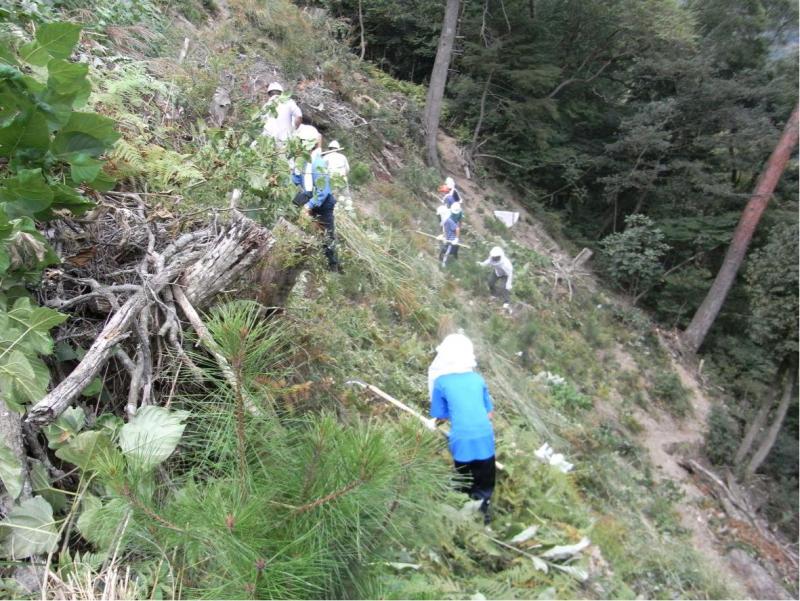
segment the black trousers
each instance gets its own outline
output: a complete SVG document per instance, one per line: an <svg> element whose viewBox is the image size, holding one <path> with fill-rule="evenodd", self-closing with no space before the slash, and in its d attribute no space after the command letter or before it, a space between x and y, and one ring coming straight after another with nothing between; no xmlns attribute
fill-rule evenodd
<svg viewBox="0 0 800 601"><path fill-rule="evenodd" d="M493 456L487 459L464 462L454 461L456 471L466 479L461 483L459 490L469 495L472 499L476 500L489 501L493 493L496 475L495 457Z"/></svg>
<svg viewBox="0 0 800 601"><path fill-rule="evenodd" d="M338 269L338 260L335 245L335 229L334 210L336 202L331 194L322 205L311 209L311 215L319 225L323 228L325 233L324 252L328 262L329 269L334 270Z"/></svg>
<svg viewBox="0 0 800 601"><path fill-rule="evenodd" d="M446 242L441 245L439 257L440 263L446 256L456 258L458 257L458 252L459 246Z"/></svg>
<svg viewBox="0 0 800 601"><path fill-rule="evenodd" d="M501 296L505 303L510 303L510 293L506 288L506 284L509 276L497 276L493 268L491 269L488 281L488 285L490 292L493 296ZM500 287L500 294L496 290L498 283Z"/></svg>

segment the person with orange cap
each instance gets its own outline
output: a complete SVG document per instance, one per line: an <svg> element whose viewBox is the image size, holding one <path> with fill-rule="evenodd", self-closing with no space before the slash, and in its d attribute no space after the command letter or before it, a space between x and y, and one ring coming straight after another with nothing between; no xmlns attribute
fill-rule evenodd
<svg viewBox="0 0 800 601"><path fill-rule="evenodd" d="M440 192L446 194L442 198L441 202L449 208L455 203L460 203L461 199L460 195L456 189L455 183L453 178L448 176L445 180L445 182L439 189Z"/></svg>

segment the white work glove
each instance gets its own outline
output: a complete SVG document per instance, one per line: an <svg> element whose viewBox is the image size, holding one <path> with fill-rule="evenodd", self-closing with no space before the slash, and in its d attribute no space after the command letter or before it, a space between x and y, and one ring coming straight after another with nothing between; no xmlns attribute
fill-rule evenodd
<svg viewBox="0 0 800 601"><path fill-rule="evenodd" d="M424 425L428 430L435 431L436 429L436 418L432 418L428 420L425 420Z"/></svg>
<svg viewBox="0 0 800 601"><path fill-rule="evenodd" d="M507 291L511 291L512 290L512 286L511 282L507 282L505 288Z"/></svg>
<svg viewBox="0 0 800 601"><path fill-rule="evenodd" d="M451 241L452 244L456 244L456 246L459 242L459 238L456 238Z"/></svg>

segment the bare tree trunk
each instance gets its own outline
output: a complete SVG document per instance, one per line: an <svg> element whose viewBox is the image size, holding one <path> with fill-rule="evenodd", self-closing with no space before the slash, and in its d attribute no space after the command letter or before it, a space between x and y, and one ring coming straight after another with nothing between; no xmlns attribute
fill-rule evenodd
<svg viewBox="0 0 800 601"><path fill-rule="evenodd" d="M768 400L762 403L753 421L748 428L738 448L734 458L734 465L737 471L742 467L745 459L749 455L756 438L766 425L767 418L775 400L776 393L772 391Z"/></svg>
<svg viewBox="0 0 800 601"><path fill-rule="evenodd" d="M21 416L15 411L7 406L4 400L0 397L0 446L5 446L9 449L20 464L22 488L17 498L23 500L31 497L31 489L28 477L27 457L24 446L21 425ZM0 490L0 515L6 516L13 506L17 497L13 497L5 486L6 491Z"/></svg>
<svg viewBox="0 0 800 601"><path fill-rule="evenodd" d="M486 80L480 102L480 107L479 116L475 126L470 147L470 156L471 158L477 148L477 144L480 132L485 115L485 107L489 89L494 72L493 69L489 74Z"/></svg>
<svg viewBox="0 0 800 601"><path fill-rule="evenodd" d="M437 139L442 103L455 36L459 13L461 0L447 0L441 33L436 56L428 88L424 118L425 120L427 160L429 166L439 169L440 165L438 156Z"/></svg>
<svg viewBox="0 0 800 601"><path fill-rule="evenodd" d="M366 47L365 38L363 19L362 0L358 0L358 11L360 31L360 59L364 61Z"/></svg>
<svg viewBox="0 0 800 601"><path fill-rule="evenodd" d="M798 140L798 108L796 107L789 119L781 137L767 162L754 191L744 210L720 269L707 295L683 335L684 344L695 353L699 349L718 314L742 262L754 232Z"/></svg>
<svg viewBox="0 0 800 601"><path fill-rule="evenodd" d="M796 398L797 368L796 366L789 370L787 377L784 383L783 394L772 423L759 447L750 461L745 471L745 478L751 478L767 457L773 447L779 433L792 399Z"/></svg>

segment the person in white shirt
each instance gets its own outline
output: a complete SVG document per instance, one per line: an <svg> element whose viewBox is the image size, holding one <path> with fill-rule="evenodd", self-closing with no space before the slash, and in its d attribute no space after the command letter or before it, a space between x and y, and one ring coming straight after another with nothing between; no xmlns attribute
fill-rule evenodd
<svg viewBox="0 0 800 601"><path fill-rule="evenodd" d="M267 90L269 98L264 108L274 106L277 113L274 117L270 112L265 113L262 135L271 137L282 144L292 135L302 122L302 112L293 99L281 97L285 89L278 83L274 82L269 85Z"/></svg>
<svg viewBox="0 0 800 601"><path fill-rule="evenodd" d="M493 267L487 282L490 292L494 296L500 296L496 291L496 287L498 283L502 286L500 294L504 300L503 308L510 312L510 292L512 288L513 272L513 266L501 247L496 246L491 249L489 256L485 261L477 263L480 265Z"/></svg>
<svg viewBox="0 0 800 601"><path fill-rule="evenodd" d="M324 155L325 160L330 176L335 178L332 183L337 199L342 201L345 209L349 212L353 212L353 205L349 187L348 176L350 169L349 163L347 158L341 151L341 146L338 141L332 140L328 146L329 150Z"/></svg>

